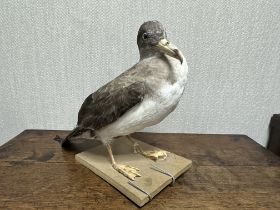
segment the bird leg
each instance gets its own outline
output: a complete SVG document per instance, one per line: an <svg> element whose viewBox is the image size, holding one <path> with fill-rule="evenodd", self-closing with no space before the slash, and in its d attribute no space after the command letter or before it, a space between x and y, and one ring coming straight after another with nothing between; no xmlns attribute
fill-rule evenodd
<svg viewBox="0 0 280 210"><path fill-rule="evenodd" d="M163 160L167 158L167 153L169 152L162 150L158 150L144 151L140 146L135 140L135 139L128 135L127 134L127 138L133 143L133 147L134 153L138 153L144 156L145 157L149 158L155 161L159 159L162 160Z"/></svg>
<svg viewBox="0 0 280 210"><path fill-rule="evenodd" d="M108 151L109 155L111 159L112 167L117 171L122 174L126 177L132 180L135 180L135 177L139 177L142 176L138 173L139 169L135 167L133 167L129 165L118 164L116 163L112 152L111 147L108 143L106 146L106 147Z"/></svg>

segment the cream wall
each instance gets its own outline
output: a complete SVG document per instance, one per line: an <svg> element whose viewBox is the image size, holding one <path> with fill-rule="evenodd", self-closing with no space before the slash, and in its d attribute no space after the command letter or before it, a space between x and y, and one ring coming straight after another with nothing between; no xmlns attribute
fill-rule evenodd
<svg viewBox="0 0 280 210"><path fill-rule="evenodd" d="M160 20L167 28L168 36L184 53L189 63L189 78L186 91L178 108L164 122L146 130L156 132L227 133L246 134L261 144L266 145L268 125L272 113L280 113L280 11L280 1L253 0L249 1L240 0L230 1L184 1L180 0L158 1L96 1L90 0L80 1L31 1L0 0L0 81L1 85L0 100L0 145L26 128L49 129L70 129L75 126L77 113L81 104L86 96L134 64L139 59L136 41L137 30L144 21L154 19Z"/></svg>

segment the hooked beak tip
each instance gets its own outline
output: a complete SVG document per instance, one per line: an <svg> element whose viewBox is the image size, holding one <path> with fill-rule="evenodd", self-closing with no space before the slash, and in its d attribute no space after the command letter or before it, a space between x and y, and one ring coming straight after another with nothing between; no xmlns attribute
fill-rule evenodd
<svg viewBox="0 0 280 210"><path fill-rule="evenodd" d="M178 49L174 49L175 55L177 59L181 62L182 65L183 62L183 58L180 53Z"/></svg>

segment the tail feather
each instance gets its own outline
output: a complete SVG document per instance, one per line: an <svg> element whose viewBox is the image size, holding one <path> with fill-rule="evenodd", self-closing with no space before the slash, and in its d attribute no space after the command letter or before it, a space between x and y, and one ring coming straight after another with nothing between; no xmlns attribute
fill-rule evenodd
<svg viewBox="0 0 280 210"><path fill-rule="evenodd" d="M81 135L81 134L87 130L87 129L79 127L77 127L73 129L65 138L61 138L60 136L56 135L53 140L58 141L62 147L66 146L67 143L69 143L70 139L73 137Z"/></svg>

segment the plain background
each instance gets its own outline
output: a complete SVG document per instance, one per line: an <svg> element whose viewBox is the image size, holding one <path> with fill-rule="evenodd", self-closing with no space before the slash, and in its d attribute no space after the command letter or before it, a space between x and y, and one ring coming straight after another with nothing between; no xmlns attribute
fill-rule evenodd
<svg viewBox="0 0 280 210"><path fill-rule="evenodd" d="M0 144L2 144L26 128L47 129L71 129L76 125L77 113L84 99L92 92L137 62L139 58L136 40L138 28L144 21L157 19L162 22L166 28L169 39L183 51L189 64L189 77L185 93L177 109L159 125L147 129L147 131L160 132L209 133L245 134L261 144L266 146L269 120L273 113L279 113L280 105L280 0L268 1L263 0L205 1L160 0L156 1L127 1L121 0L107 1L79 0L75 1L29 0L0 0L0 81L1 85L0 100Z"/></svg>

